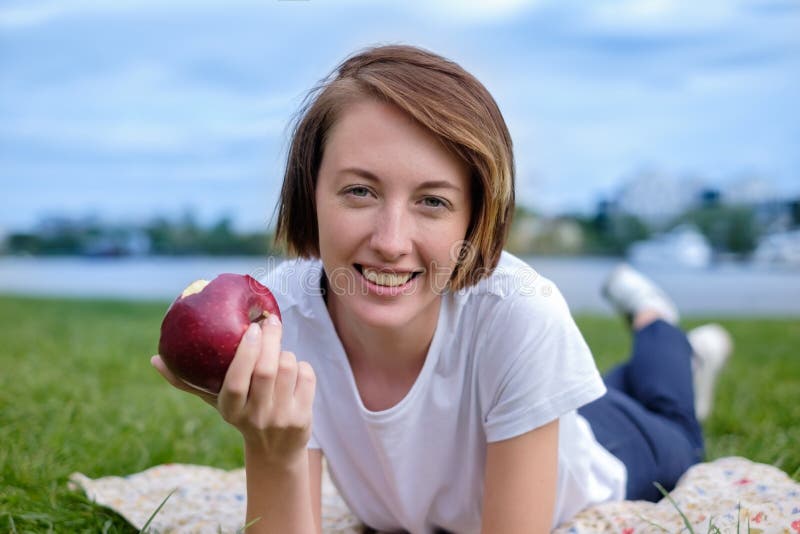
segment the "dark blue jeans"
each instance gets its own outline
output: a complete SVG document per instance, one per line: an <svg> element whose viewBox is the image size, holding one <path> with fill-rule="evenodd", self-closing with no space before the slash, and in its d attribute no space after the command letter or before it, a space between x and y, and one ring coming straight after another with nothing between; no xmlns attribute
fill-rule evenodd
<svg viewBox="0 0 800 534"><path fill-rule="evenodd" d="M632 354L629 361L611 370L604 378L609 392L599 399L579 409L579 413L587 419L598 441L625 464L628 475L626 493L626 499L657 501L663 496L654 485L655 480L669 490L673 489L680 476L692 465L702 460L704 456L702 429L695 417L691 361L692 349L684 333L678 328L660 319L634 333Z"/></svg>

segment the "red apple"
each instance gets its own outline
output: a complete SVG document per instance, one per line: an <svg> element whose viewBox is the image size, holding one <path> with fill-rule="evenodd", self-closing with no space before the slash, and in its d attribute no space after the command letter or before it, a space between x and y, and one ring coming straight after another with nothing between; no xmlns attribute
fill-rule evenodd
<svg viewBox="0 0 800 534"><path fill-rule="evenodd" d="M251 323L260 321L274 313L281 317L277 303L270 290L248 275L226 273L218 276L211 281L198 280L189 285L168 309L162 322L158 352L168 368L183 381L199 389L216 394L220 390L226 373L243 335Z"/></svg>

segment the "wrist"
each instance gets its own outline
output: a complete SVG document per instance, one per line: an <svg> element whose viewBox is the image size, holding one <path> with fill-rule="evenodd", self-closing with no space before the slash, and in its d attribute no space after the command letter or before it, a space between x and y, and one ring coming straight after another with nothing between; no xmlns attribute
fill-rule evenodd
<svg viewBox="0 0 800 534"><path fill-rule="evenodd" d="M261 444L245 444L245 459L247 502L246 522L262 518L269 518L269 522L256 521L247 532L277 532L315 533L316 529L311 497L308 454L304 448L289 457L275 458L275 454Z"/></svg>
<svg viewBox="0 0 800 534"><path fill-rule="evenodd" d="M245 467L263 470L268 470L274 473L283 473L290 474L298 472L306 473L308 469L308 455L305 448L296 451L289 455L276 455L260 444L256 443L248 443L246 440L244 445L245 459Z"/></svg>

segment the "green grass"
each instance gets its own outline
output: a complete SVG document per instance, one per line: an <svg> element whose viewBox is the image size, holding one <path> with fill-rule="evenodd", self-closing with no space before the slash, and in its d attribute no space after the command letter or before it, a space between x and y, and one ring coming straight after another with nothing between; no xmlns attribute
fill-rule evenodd
<svg viewBox="0 0 800 534"><path fill-rule="evenodd" d="M0 297L0 531L35 532L135 532L121 517L88 501L81 493L67 489L67 476L77 470L91 477L132 474L158 464L173 462L204 464L228 469L242 466L242 453L239 435L200 400L171 389L149 365L149 356L156 352L159 327L167 302L145 303ZM778 466L800 481L800 409L796 392L800 390L800 361L794 349L800 345L800 323L796 320L737 319L720 321L735 336L736 354L721 378L714 417L706 424L708 457L739 455ZM630 340L621 320L582 315L577 319L603 370L626 356ZM699 319L683 322L688 327L705 322Z"/></svg>

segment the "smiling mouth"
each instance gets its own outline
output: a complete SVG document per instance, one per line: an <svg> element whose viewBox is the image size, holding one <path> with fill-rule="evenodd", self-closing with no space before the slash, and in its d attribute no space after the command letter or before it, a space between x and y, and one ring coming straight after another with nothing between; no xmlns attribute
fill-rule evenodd
<svg viewBox="0 0 800 534"><path fill-rule="evenodd" d="M355 269L365 278L374 284L385 287L397 287L405 284L423 272L417 271L400 274L383 272L363 266L359 264L354 264Z"/></svg>

